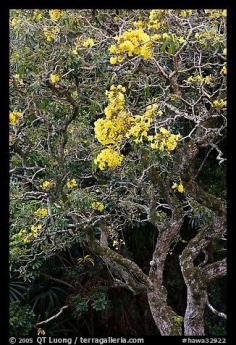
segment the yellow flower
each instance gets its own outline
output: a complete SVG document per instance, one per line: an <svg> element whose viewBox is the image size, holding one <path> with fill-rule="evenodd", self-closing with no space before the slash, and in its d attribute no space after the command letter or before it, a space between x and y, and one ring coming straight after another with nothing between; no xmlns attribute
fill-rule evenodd
<svg viewBox="0 0 236 345"><path fill-rule="evenodd" d="M110 60L110 64L116 64L118 60L118 58L116 57L111 57Z"/></svg>
<svg viewBox="0 0 236 345"><path fill-rule="evenodd" d="M30 241L30 240L29 236L27 236L23 238L22 241L24 243L29 243Z"/></svg>
<svg viewBox="0 0 236 345"><path fill-rule="evenodd" d="M117 40L117 44L112 44L108 49L110 53L118 55L110 57L110 63L115 64L123 61L126 56L131 57L135 55L141 55L144 59L148 59L152 58L152 46L153 42L148 34L144 32L143 28L140 25L137 29L125 31L121 36L114 38Z"/></svg>
<svg viewBox="0 0 236 345"><path fill-rule="evenodd" d="M192 76L188 77L187 81L191 82L202 83L208 85L210 85L212 83L213 79L212 75L209 75L205 77L203 77L199 75L194 75L196 76Z"/></svg>
<svg viewBox="0 0 236 345"><path fill-rule="evenodd" d="M115 249L116 250L118 250L121 245L125 245L125 243L122 239L118 240L120 239L116 240L113 240L112 245Z"/></svg>
<svg viewBox="0 0 236 345"><path fill-rule="evenodd" d="M50 17L53 21L57 21L63 14L63 12L64 11L60 10L54 9L56 10L50 10L49 13Z"/></svg>
<svg viewBox="0 0 236 345"><path fill-rule="evenodd" d="M207 75L204 79L204 83L208 85L211 84L212 80L212 76L210 74L208 77Z"/></svg>
<svg viewBox="0 0 236 345"><path fill-rule="evenodd" d="M169 133L168 130L167 130L163 127L160 128L160 133L164 134L168 134Z"/></svg>
<svg viewBox="0 0 236 345"><path fill-rule="evenodd" d="M48 215L48 210L45 208L40 208L34 212L34 216L35 215L39 217L44 217Z"/></svg>
<svg viewBox="0 0 236 345"><path fill-rule="evenodd" d="M57 74L50 74L50 80L52 84L56 84L60 79L60 76Z"/></svg>
<svg viewBox="0 0 236 345"><path fill-rule="evenodd" d="M105 207L103 203L96 201L98 202L93 202L91 206L92 206L92 208L101 212L105 209Z"/></svg>
<svg viewBox="0 0 236 345"><path fill-rule="evenodd" d="M88 48L93 46L95 44L93 39L92 38L88 38L87 40L83 42L83 46L84 48Z"/></svg>
<svg viewBox="0 0 236 345"><path fill-rule="evenodd" d="M166 149L168 151L172 151L176 148L177 144L181 137L180 134L175 135L175 134L170 133L168 130L163 127L160 128L160 133L158 133L154 136L151 136L150 140L148 135L148 141L152 141L151 145L149 146L153 149L158 149L162 151L163 151Z"/></svg>
<svg viewBox="0 0 236 345"><path fill-rule="evenodd" d="M78 186L76 180L74 179L70 179L72 180L68 180L66 184L69 189L72 189Z"/></svg>
<svg viewBox="0 0 236 345"><path fill-rule="evenodd" d="M12 24L13 29L15 29L21 21L21 20L17 18L13 18L11 21L11 26Z"/></svg>
<svg viewBox="0 0 236 345"><path fill-rule="evenodd" d="M139 20L140 21L136 21L131 24L136 28L140 28L143 29L145 25L145 23L143 21Z"/></svg>
<svg viewBox="0 0 236 345"><path fill-rule="evenodd" d="M43 190L44 189L46 190L49 189L55 185L55 184L52 180L50 181L44 181L41 186Z"/></svg>
<svg viewBox="0 0 236 345"><path fill-rule="evenodd" d="M223 99L216 99L218 100L214 100L213 103L213 107L216 108L223 108L227 107L227 101Z"/></svg>
<svg viewBox="0 0 236 345"><path fill-rule="evenodd" d="M116 45L112 44L109 48L110 49L108 49L110 53L116 53L117 51Z"/></svg>
<svg viewBox="0 0 236 345"><path fill-rule="evenodd" d="M182 183L181 180L179 184L175 183L174 182L171 188L173 189L177 189L179 191L177 192L183 193L184 192L184 188Z"/></svg>
<svg viewBox="0 0 236 345"><path fill-rule="evenodd" d="M37 335L45 335L46 333L44 329L40 328L38 328L37 331Z"/></svg>
<svg viewBox="0 0 236 345"><path fill-rule="evenodd" d="M37 231L42 229L42 224L40 224L36 225L37 226L33 225L31 226L31 230L33 233Z"/></svg>
<svg viewBox="0 0 236 345"><path fill-rule="evenodd" d="M208 14L211 19L218 18L223 17L221 16L226 17L227 15L227 10L216 10L213 9L209 10L205 10L205 13Z"/></svg>
<svg viewBox="0 0 236 345"><path fill-rule="evenodd" d="M48 28L44 27L46 28L43 28L43 31L46 38L48 42L49 42L53 41L56 37L56 34L58 34L60 30L58 27Z"/></svg>
<svg viewBox="0 0 236 345"><path fill-rule="evenodd" d="M39 234L39 230L43 229L42 228L42 224L37 224L39 225L34 226L36 225L32 225L31 228L31 234L28 235L29 237L34 236L32 237L37 238Z"/></svg>
<svg viewBox="0 0 236 345"><path fill-rule="evenodd" d="M33 15L32 19L36 21L36 22L42 19L43 15L42 11L38 10L36 10L33 12Z"/></svg>
<svg viewBox="0 0 236 345"><path fill-rule="evenodd" d="M179 43L182 44L186 41L185 40L182 36L178 38Z"/></svg>
<svg viewBox="0 0 236 345"><path fill-rule="evenodd" d="M26 234L26 230L25 229L21 229L18 233L17 235L20 237L24 236Z"/></svg>
<svg viewBox="0 0 236 345"><path fill-rule="evenodd" d="M117 246L119 243L119 241L117 240L113 240L112 244L113 246Z"/></svg>
<svg viewBox="0 0 236 345"><path fill-rule="evenodd" d="M191 16L193 11L191 10L181 10L180 13L180 15L184 17Z"/></svg>
<svg viewBox="0 0 236 345"><path fill-rule="evenodd" d="M183 193L184 192L184 188L182 182L178 185L178 189L177 187L178 191L178 192Z"/></svg>
<svg viewBox="0 0 236 345"><path fill-rule="evenodd" d="M179 186L178 185L177 183L173 183L172 187L170 188L175 189Z"/></svg>
<svg viewBox="0 0 236 345"><path fill-rule="evenodd" d="M151 38L153 41L157 41L161 39L161 35L159 34L155 34L151 36Z"/></svg>
<svg viewBox="0 0 236 345"><path fill-rule="evenodd" d="M227 74L227 67L228 66L224 65L220 72L220 74L225 75Z"/></svg>
<svg viewBox="0 0 236 345"><path fill-rule="evenodd" d="M11 125L15 125L18 124L20 118L22 117L23 113L21 112L10 112L9 117L10 123Z"/></svg>
<svg viewBox="0 0 236 345"><path fill-rule="evenodd" d="M162 38L165 39L169 39L170 37L171 36L167 33L163 33Z"/></svg>
<svg viewBox="0 0 236 345"><path fill-rule="evenodd" d="M120 166L124 158L124 156L117 151L111 148L105 148L107 149L103 149L94 161L95 165L96 163L100 169L103 170L106 168L111 168L115 167Z"/></svg>
<svg viewBox="0 0 236 345"><path fill-rule="evenodd" d="M13 77L15 82L18 84L23 85L24 83L22 79L21 79L19 74L15 74Z"/></svg>

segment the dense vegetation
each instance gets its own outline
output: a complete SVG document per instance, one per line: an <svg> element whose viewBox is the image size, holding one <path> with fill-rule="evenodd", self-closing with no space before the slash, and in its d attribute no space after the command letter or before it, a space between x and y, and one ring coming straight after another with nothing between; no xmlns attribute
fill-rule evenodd
<svg viewBox="0 0 236 345"><path fill-rule="evenodd" d="M83 335L87 336L198 335L223 336L226 332L225 296L226 254L226 221L225 152L227 105L226 96L226 10L12 10L10 16L10 272L10 323L11 335Z"/></svg>

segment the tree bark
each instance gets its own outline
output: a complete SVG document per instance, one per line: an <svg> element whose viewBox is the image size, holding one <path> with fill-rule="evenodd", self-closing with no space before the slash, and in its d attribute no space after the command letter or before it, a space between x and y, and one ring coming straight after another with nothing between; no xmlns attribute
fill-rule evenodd
<svg viewBox="0 0 236 345"><path fill-rule="evenodd" d="M170 249L172 243L174 239L179 233L180 230L183 223L183 218L181 217L178 219L172 219L166 228L162 230L157 239L156 246L153 254L152 263L149 274L149 276L154 286L154 290L148 293L148 300L151 312L156 325L160 331L161 335L168 336L172 335L173 336L177 335L178 336L182 335L182 317L175 313L173 309L167 304L167 292L163 284L163 274L166 258Z"/></svg>
<svg viewBox="0 0 236 345"><path fill-rule="evenodd" d="M194 261L200 253L214 238L221 238L225 230L224 223L224 219L220 218L216 218L212 226L202 228L198 233L188 244L183 251L180 257L180 263L181 269L187 288L187 306L184 318L184 336L205 336L204 325L204 311L208 301L207 290L207 286L210 281L219 277L222 277L226 272L226 260L219 261L201 268L200 266L194 267Z"/></svg>

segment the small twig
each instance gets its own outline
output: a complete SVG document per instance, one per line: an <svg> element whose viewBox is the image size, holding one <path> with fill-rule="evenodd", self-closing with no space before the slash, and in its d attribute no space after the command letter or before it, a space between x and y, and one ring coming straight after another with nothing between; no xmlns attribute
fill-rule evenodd
<svg viewBox="0 0 236 345"><path fill-rule="evenodd" d="M194 177L194 180L196 180L196 178L197 178L205 163L209 155L213 149L212 146L207 153L200 166L197 172Z"/></svg>
<svg viewBox="0 0 236 345"><path fill-rule="evenodd" d="M212 312L216 315L225 319L227 319L227 315L225 313L217 311L210 303L207 297L207 305Z"/></svg>
<svg viewBox="0 0 236 345"><path fill-rule="evenodd" d="M69 287L74 288L74 286L69 283L62 280L58 278L56 278L45 273L41 273L41 275L49 279L65 285Z"/></svg>
<svg viewBox="0 0 236 345"><path fill-rule="evenodd" d="M40 326L41 325L49 322L54 319L58 317L62 314L63 310L68 308L70 306L66 305L62 307L59 312L48 319L40 322L36 324L36 326Z"/></svg>

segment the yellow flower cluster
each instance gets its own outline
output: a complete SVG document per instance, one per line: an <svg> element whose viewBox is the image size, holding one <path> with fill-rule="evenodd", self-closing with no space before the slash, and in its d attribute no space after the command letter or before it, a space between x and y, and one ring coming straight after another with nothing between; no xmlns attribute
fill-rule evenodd
<svg viewBox="0 0 236 345"><path fill-rule="evenodd" d="M130 120L130 117L118 117L111 120L107 119L98 119L95 123L95 134L100 143L104 145L114 144L117 143L124 138L125 133Z"/></svg>
<svg viewBox="0 0 236 345"><path fill-rule="evenodd" d="M18 232L17 237L19 237L22 241L24 243L29 243L32 239L33 238L37 238L40 230L42 229L42 224L37 224L39 225L32 225L31 228L31 232L27 234L26 231L27 230L22 229Z"/></svg>
<svg viewBox="0 0 236 345"><path fill-rule="evenodd" d="M124 96L125 88L121 85L116 86L112 85L110 91L106 91L109 102L108 106L104 110L106 118L104 119L98 119L95 123L95 134L98 140L104 145L114 144L118 144L123 138L130 138L132 135L135 139L135 142L138 143L142 142L142 137L148 136L148 131L153 121L153 117L155 112L157 111L158 105L155 103L146 107L146 111L143 115L139 115L133 116L125 108L125 100ZM162 115L162 111L158 111L157 115Z"/></svg>
<svg viewBox="0 0 236 345"><path fill-rule="evenodd" d="M139 29L141 29L139 28L144 29L145 26L145 22L140 20L136 21L135 20L132 24L135 28Z"/></svg>
<svg viewBox="0 0 236 345"><path fill-rule="evenodd" d="M57 74L50 74L50 80L52 84L56 84L60 79L60 76Z"/></svg>
<svg viewBox="0 0 236 345"><path fill-rule="evenodd" d="M148 136L147 138L151 143L150 147L153 149L158 149L161 151L167 150L168 151L172 151L176 148L177 144L181 137L180 133L176 135L171 133L166 129L163 127L161 127L158 133L153 136Z"/></svg>
<svg viewBox="0 0 236 345"><path fill-rule="evenodd" d="M165 15L171 10L152 10L150 12L149 19L145 21L141 21L141 20L133 22L132 24L135 29L129 29L120 36L116 36L117 43L113 44L109 47L109 51L112 55L110 58L110 63L114 64L123 62L126 57L131 57L137 55L141 56L144 60L148 60L153 58L153 50L155 42L162 40L167 41L167 43L175 43L169 47L171 47L170 51L173 49L178 49L179 45L185 42L184 37L175 35L175 34L166 32L162 34L158 33L152 34L153 30L157 30L165 26ZM188 16L192 14L192 10L184 10L180 12L182 16ZM143 30L149 30L148 33Z"/></svg>
<svg viewBox="0 0 236 345"><path fill-rule="evenodd" d="M158 29L160 28L162 23L160 22L164 19L163 18L167 12L167 10L151 10L149 16L149 20L147 25L149 29Z"/></svg>
<svg viewBox="0 0 236 345"><path fill-rule="evenodd" d="M193 10L180 10L180 14L181 16L186 17L191 16L193 12Z"/></svg>
<svg viewBox="0 0 236 345"><path fill-rule="evenodd" d="M225 75L227 75L227 65L225 64L222 69L221 68L220 74Z"/></svg>
<svg viewBox="0 0 236 345"><path fill-rule="evenodd" d="M51 181L45 181L41 184L41 188L45 190L52 188L55 184L54 181L50 180Z"/></svg>
<svg viewBox="0 0 236 345"><path fill-rule="evenodd" d="M78 55L78 49L82 48L81 47L85 48L89 48L92 47L95 43L93 39L91 38L86 39L88 40L83 40L83 38L82 37L78 37L76 40L74 50L73 48L72 52L74 55Z"/></svg>
<svg viewBox="0 0 236 345"><path fill-rule="evenodd" d="M53 27L47 28L49 27L44 27L43 30L45 36L48 42L49 42L53 41L56 37L56 36L60 31L61 30L57 27Z"/></svg>
<svg viewBox="0 0 236 345"><path fill-rule="evenodd" d="M78 186L76 180L74 179L70 179L72 180L68 180L66 184L69 189L72 189Z"/></svg>
<svg viewBox="0 0 236 345"><path fill-rule="evenodd" d="M121 84L117 86L113 85L110 87L110 91L105 91L108 98L108 106L104 110L106 118L104 119L98 119L95 123L95 135L99 142L105 145L114 144L118 142L123 139L130 125L133 120L133 116L130 116L129 112L125 110L125 99L124 95L125 89Z"/></svg>
<svg viewBox="0 0 236 345"><path fill-rule="evenodd" d="M145 113L142 115L136 115L132 120L132 124L131 128L127 131L126 137L129 138L132 136L135 138L134 141L137 144L143 142L143 137L147 137L148 135L148 131L153 121L154 111L155 113L158 108L157 102L153 104L148 106L147 105ZM159 115L163 115L161 111L160 111L156 113Z"/></svg>
<svg viewBox="0 0 236 345"><path fill-rule="evenodd" d="M39 230L43 229L42 228L42 224L37 224L39 225L32 225L31 228L31 236L32 234L34 238L35 236L35 238L39 236L38 235Z"/></svg>
<svg viewBox="0 0 236 345"><path fill-rule="evenodd" d="M15 74L13 77L16 84L23 85L24 85L24 83L22 79L21 79L19 74Z"/></svg>
<svg viewBox="0 0 236 345"><path fill-rule="evenodd" d="M178 48L179 44L183 44L185 41L184 37L182 36L179 37L173 33L169 33L165 32L166 33L163 33L161 37L162 37L162 40L171 42L175 43L175 44Z"/></svg>
<svg viewBox="0 0 236 345"><path fill-rule="evenodd" d="M21 229L15 236L17 238L19 238L25 236L26 232L26 230L25 229Z"/></svg>
<svg viewBox="0 0 236 345"><path fill-rule="evenodd" d="M125 98L124 94L126 90L122 85L118 85L118 86L113 85L110 87L110 91L107 90L105 94L106 94L107 97L109 102L108 106L104 109L104 112L107 118L110 119L115 118L113 117L120 113L120 112L124 110L125 102Z"/></svg>
<svg viewBox="0 0 236 345"><path fill-rule="evenodd" d="M209 85L213 82L213 79L212 75L209 75L205 77L203 77L199 75L194 75L196 76L191 76L186 80L191 83L192 82L200 83L204 84Z"/></svg>
<svg viewBox="0 0 236 345"><path fill-rule="evenodd" d="M97 202L93 202L91 206L94 210L99 210L97 211L102 212L105 208L104 204L98 201Z"/></svg>
<svg viewBox="0 0 236 345"><path fill-rule="evenodd" d="M164 128L160 128L160 132L153 135L148 135L149 130L154 121L154 115L160 116L164 113L158 109L158 104L154 103L146 107L144 114L133 116L129 111L125 109L125 98L124 96L125 88L121 85L116 86L112 85L109 91L107 89L106 93L109 103L104 112L105 112L106 119L98 119L95 123L95 137L104 145L109 145L113 144L117 145L115 150L110 147L103 149L94 161L101 170L121 165L124 157L118 151L118 147L124 138L125 139L133 137L136 144L143 142L144 137L150 143L150 147L153 149L172 151L175 149L180 138L180 134L174 135Z"/></svg>
<svg viewBox="0 0 236 345"><path fill-rule="evenodd" d="M120 166L124 158L124 156L117 151L110 147L103 149L94 160L94 163L102 170L104 170L106 168L111 168L115 167Z"/></svg>
<svg viewBox="0 0 236 345"><path fill-rule="evenodd" d="M124 240L120 239L121 240L117 239L119 240L113 240L112 245L115 249L116 250L118 250L121 245L125 245L125 244Z"/></svg>
<svg viewBox="0 0 236 345"><path fill-rule="evenodd" d="M180 135L171 134L169 131L162 127L159 132L153 136L147 134L154 121L154 115L160 116L163 114L161 110L158 111L158 104L154 103L147 106L144 114L133 116L129 111L125 109L125 100L124 96L125 88L121 85L116 86L112 85L109 91L106 91L109 103L104 112L105 112L106 119L98 119L95 123L95 135L101 144L106 145L114 144L118 146L114 149L110 147L102 150L94 161L102 171L104 169L121 165L124 156L119 153L117 147L120 145L123 139L127 139L133 137L135 144L143 143L143 138L150 142L150 147L154 149L158 149L162 151L166 150L171 151L175 149L178 141L180 139Z"/></svg>
<svg viewBox="0 0 236 345"><path fill-rule="evenodd" d="M221 99L216 99L218 100L214 100L212 105L213 105L214 108L223 108L227 107L227 100Z"/></svg>
<svg viewBox="0 0 236 345"><path fill-rule="evenodd" d="M32 19L36 21L37 22L41 20L43 16L43 14L41 10L35 10L33 13Z"/></svg>
<svg viewBox="0 0 236 345"><path fill-rule="evenodd" d="M183 193L184 192L184 188L181 180L179 184L175 183L173 183L172 188L173 189L177 189L178 192Z"/></svg>
<svg viewBox="0 0 236 345"><path fill-rule="evenodd" d="M10 112L9 117L10 123L11 125L15 125L18 124L20 118L22 117L23 113L21 112Z"/></svg>
<svg viewBox="0 0 236 345"><path fill-rule="evenodd" d="M13 29L17 28L18 24L20 24L21 20L22 19L17 18L13 18L11 21L11 25L13 28Z"/></svg>
<svg viewBox="0 0 236 345"><path fill-rule="evenodd" d="M209 10L205 10L205 13L209 15L210 19L218 18L222 17L226 17L227 15L227 10L219 10L211 9Z"/></svg>
<svg viewBox="0 0 236 345"><path fill-rule="evenodd" d="M84 48L88 48L93 46L95 43L93 39L92 38L88 38L88 39L84 41L82 45Z"/></svg>
<svg viewBox="0 0 236 345"><path fill-rule="evenodd" d="M196 38L199 44L203 45L207 45L207 43L211 43L210 44L214 43L214 44L219 42L223 39L221 35L218 34L217 30L213 29L211 30L205 30L199 33L197 33L195 34L195 38Z"/></svg>
<svg viewBox="0 0 236 345"><path fill-rule="evenodd" d="M48 210L45 208L40 208L34 212L34 215L38 217L44 217L48 215Z"/></svg>
<svg viewBox="0 0 236 345"><path fill-rule="evenodd" d="M126 56L131 57L135 55L140 55L146 60L151 59L153 55L152 52L152 42L150 36L141 28L135 30L131 29L124 32L121 36L117 38L117 44L112 44L109 48L109 52L115 55L110 58L110 63L115 64L118 62L122 62Z"/></svg>
<svg viewBox="0 0 236 345"><path fill-rule="evenodd" d="M54 10L50 10L49 12L50 18L54 21L56 21L62 17L64 12L61 10L56 9Z"/></svg>

